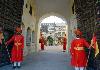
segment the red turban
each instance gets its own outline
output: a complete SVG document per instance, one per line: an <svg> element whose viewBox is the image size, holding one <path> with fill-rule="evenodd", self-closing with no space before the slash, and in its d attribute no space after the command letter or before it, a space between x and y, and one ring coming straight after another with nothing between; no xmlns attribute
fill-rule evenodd
<svg viewBox="0 0 100 70"><path fill-rule="evenodd" d="M19 27L17 27L16 30L16 32L21 32L21 28Z"/></svg>
<svg viewBox="0 0 100 70"><path fill-rule="evenodd" d="M42 34L41 32L40 36L44 35Z"/></svg>
<svg viewBox="0 0 100 70"><path fill-rule="evenodd" d="M77 29L73 32L77 35L82 35L82 32L78 29Z"/></svg>

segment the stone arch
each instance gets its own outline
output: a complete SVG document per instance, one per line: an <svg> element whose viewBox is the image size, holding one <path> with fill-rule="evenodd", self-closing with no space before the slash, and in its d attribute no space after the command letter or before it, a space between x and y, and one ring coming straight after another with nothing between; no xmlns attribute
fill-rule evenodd
<svg viewBox="0 0 100 70"><path fill-rule="evenodd" d="M64 16L61 16L60 14L52 12L45 14L44 15L40 17L38 24L38 33L40 33L39 29L40 31L40 27L39 27L42 20L50 16L56 16L60 18L64 21L67 23L65 24L68 24L67 21ZM39 35L41 34L36 34Z"/></svg>
<svg viewBox="0 0 100 70"><path fill-rule="evenodd" d="M55 16L62 19L62 20L66 22L65 24L68 25L68 22L67 24L67 19L63 16L57 13L52 12L50 13L45 14L41 17L40 17L38 25L38 34L37 35L41 35L39 34L40 32L40 26L39 28L41 21L42 23L42 20L46 18L51 16ZM68 39L68 27L67 25L67 29L66 31L67 35L66 33ZM40 36L38 36L38 37L39 37Z"/></svg>
<svg viewBox="0 0 100 70"><path fill-rule="evenodd" d="M55 16L59 17L60 18L67 23L67 21L64 16L61 16L61 15L57 13L52 12L50 13L44 14L44 15L40 17L39 22L40 24L43 19L48 17L52 15Z"/></svg>
<svg viewBox="0 0 100 70"><path fill-rule="evenodd" d="M41 17L40 17L38 25L38 30L40 30L40 26L39 28L41 21L42 23L42 20L50 16L55 16L60 18L67 23L64 24L68 25L67 21L64 16L61 15L57 13L51 12L46 14L45 14ZM40 33L40 31L37 32ZM38 35L40 35L39 33ZM67 31L68 31L68 30L67 29Z"/></svg>

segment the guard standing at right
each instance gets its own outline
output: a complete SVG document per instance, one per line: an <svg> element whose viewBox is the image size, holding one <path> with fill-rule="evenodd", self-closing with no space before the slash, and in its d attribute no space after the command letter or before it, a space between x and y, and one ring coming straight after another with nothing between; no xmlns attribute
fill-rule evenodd
<svg viewBox="0 0 100 70"><path fill-rule="evenodd" d="M66 33L65 36L63 38L63 52L67 51L66 50L67 39L66 38Z"/></svg>
<svg viewBox="0 0 100 70"><path fill-rule="evenodd" d="M72 66L76 69L74 70L84 70L87 65L87 56L84 48L87 47L85 48L89 48L89 45L87 41L83 38L82 37L82 32L78 29L76 30L75 31L76 37L73 41L72 39L70 51L72 59L71 57L71 62Z"/></svg>

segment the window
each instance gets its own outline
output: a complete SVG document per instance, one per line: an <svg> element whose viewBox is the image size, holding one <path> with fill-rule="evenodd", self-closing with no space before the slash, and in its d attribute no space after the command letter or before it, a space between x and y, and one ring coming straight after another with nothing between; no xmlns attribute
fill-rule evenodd
<svg viewBox="0 0 100 70"><path fill-rule="evenodd" d="M26 3L26 7L27 9L27 5Z"/></svg>
<svg viewBox="0 0 100 70"><path fill-rule="evenodd" d="M28 26L26 38L26 46L30 46L31 44L31 30Z"/></svg>
<svg viewBox="0 0 100 70"><path fill-rule="evenodd" d="M34 37L35 39L34 35L34 31L32 31L32 41L34 44Z"/></svg>
<svg viewBox="0 0 100 70"><path fill-rule="evenodd" d="M32 14L32 6L30 4L30 9L29 12L31 16Z"/></svg>

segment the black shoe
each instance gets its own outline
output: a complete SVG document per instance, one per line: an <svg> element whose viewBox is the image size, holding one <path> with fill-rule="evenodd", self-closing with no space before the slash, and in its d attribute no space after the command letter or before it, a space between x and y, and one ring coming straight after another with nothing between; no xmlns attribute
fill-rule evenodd
<svg viewBox="0 0 100 70"><path fill-rule="evenodd" d="M64 49L63 52L65 52Z"/></svg>
<svg viewBox="0 0 100 70"><path fill-rule="evenodd" d="M15 67L17 66L13 66L13 69L17 68Z"/></svg>
<svg viewBox="0 0 100 70"><path fill-rule="evenodd" d="M21 68L21 66L17 66L17 68Z"/></svg>

